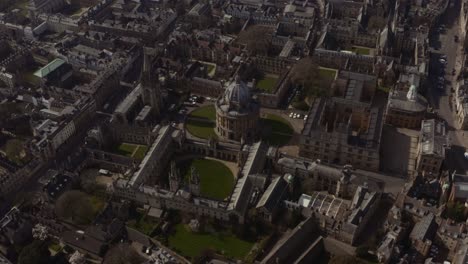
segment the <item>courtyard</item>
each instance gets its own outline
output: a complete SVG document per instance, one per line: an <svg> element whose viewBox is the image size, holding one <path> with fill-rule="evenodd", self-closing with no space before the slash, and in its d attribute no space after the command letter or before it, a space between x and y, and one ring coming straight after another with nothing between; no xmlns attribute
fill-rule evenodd
<svg viewBox="0 0 468 264"><path fill-rule="evenodd" d="M200 61L200 63L201 63L207 67L207 73L209 77L214 77L216 72L216 64L208 62L204 62Z"/></svg>
<svg viewBox="0 0 468 264"><path fill-rule="evenodd" d="M139 231L144 234L148 236L151 236L160 222L158 219L152 218L152 217L148 215L146 211L138 210L137 208L135 215L131 217L131 219L127 222L127 226Z"/></svg>
<svg viewBox="0 0 468 264"><path fill-rule="evenodd" d="M262 117L260 122L262 130L262 140L267 142L272 145L281 146L288 144L292 137L294 133L294 131L290 123L285 119L277 115L269 113Z"/></svg>
<svg viewBox="0 0 468 264"><path fill-rule="evenodd" d="M370 55L371 51L371 49L366 47L358 46L353 46L352 49L352 51L359 55Z"/></svg>
<svg viewBox="0 0 468 264"><path fill-rule="evenodd" d="M249 252L253 246L252 242L245 241L238 238L228 232L205 232L197 233L191 232L184 224L179 224L175 226L173 234L169 238L169 246L179 252L183 255L189 257L197 257L205 250L210 249L225 256L230 258L243 259Z"/></svg>
<svg viewBox="0 0 468 264"><path fill-rule="evenodd" d="M319 67L319 75L322 79L331 80L329 81L334 80L337 74L337 70L336 69L321 67Z"/></svg>
<svg viewBox="0 0 468 264"><path fill-rule="evenodd" d="M229 197L234 187L235 181L234 175L230 168L220 161L214 159L200 158L192 158L179 161L179 168L181 168L181 173L187 183L189 181L192 167L194 167L198 173L200 178L200 194L204 197L219 200L223 200Z"/></svg>

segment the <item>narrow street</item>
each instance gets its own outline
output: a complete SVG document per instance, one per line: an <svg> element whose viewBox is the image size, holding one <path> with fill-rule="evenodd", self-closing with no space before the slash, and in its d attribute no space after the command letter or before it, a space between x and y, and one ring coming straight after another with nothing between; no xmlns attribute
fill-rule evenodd
<svg viewBox="0 0 468 264"><path fill-rule="evenodd" d="M468 145L468 132L465 137L465 131L460 130L455 119L453 95L457 79L462 67L463 45L465 33L460 26L460 17L461 0L452 0L446 12L441 18L440 25L444 25L445 29L438 32L432 32L430 38L431 51L429 76L431 84L436 84L439 77L445 77L445 90L438 89L435 85L428 88L428 98L431 105L441 119L446 120L451 147L447 154L447 166L450 171L457 171L461 172L468 171L468 163L463 155ZM445 66L440 62L441 58L446 60ZM445 68L445 72L441 69Z"/></svg>

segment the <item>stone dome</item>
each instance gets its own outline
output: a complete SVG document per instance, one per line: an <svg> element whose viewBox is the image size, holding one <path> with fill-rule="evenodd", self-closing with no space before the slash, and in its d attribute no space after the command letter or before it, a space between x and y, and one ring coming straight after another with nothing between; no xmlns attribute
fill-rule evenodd
<svg viewBox="0 0 468 264"><path fill-rule="evenodd" d="M245 83L241 80L239 76L237 76L234 81L230 83L228 87L226 89L222 98L221 104L229 105L230 107L235 106L242 108L247 107L251 101L251 97L249 89Z"/></svg>

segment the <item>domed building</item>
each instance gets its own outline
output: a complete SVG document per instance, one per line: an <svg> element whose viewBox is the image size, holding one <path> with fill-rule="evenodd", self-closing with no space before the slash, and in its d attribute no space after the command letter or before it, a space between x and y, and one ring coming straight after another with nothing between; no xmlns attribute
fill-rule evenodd
<svg viewBox="0 0 468 264"><path fill-rule="evenodd" d="M241 141L241 139L249 141L255 138L258 132L259 106L252 98L249 89L238 75L233 82L227 87L223 95L215 102L216 114L216 134L223 139L237 141Z"/></svg>

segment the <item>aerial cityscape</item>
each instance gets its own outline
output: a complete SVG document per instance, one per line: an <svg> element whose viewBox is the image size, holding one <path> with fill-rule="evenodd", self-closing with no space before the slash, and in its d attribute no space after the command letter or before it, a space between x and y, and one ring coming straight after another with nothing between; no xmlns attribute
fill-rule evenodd
<svg viewBox="0 0 468 264"><path fill-rule="evenodd" d="M381 263L468 264L468 41L468 0L23 0L0 0L0 264L161 264L165 263L224 264L368 264Z"/></svg>

